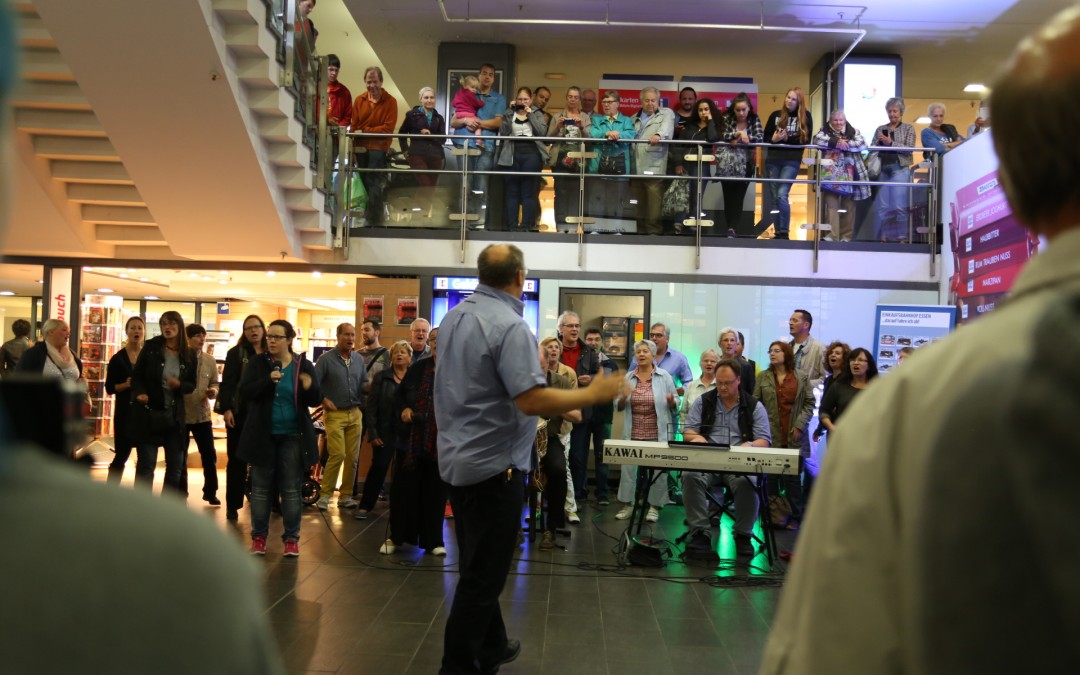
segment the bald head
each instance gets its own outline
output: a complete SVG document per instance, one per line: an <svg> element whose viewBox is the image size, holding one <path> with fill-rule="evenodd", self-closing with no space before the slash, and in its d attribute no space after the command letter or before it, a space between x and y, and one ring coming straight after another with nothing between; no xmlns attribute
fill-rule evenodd
<svg viewBox="0 0 1080 675"><path fill-rule="evenodd" d="M991 103L994 113L994 146L1000 161L999 176L1013 210L1019 220L1034 231L1051 237L1080 223L1080 193L1074 187L1080 172L1080 153L1063 150L1061 140L1073 137L1080 126L1080 106L1075 105L1080 96L1080 7L1075 6L1060 13L1034 34L1022 41L992 88Z"/></svg>
<svg viewBox="0 0 1080 675"><path fill-rule="evenodd" d="M510 244L493 244L486 247L479 256L477 261L479 282L490 287L502 290L510 290L519 284L519 273L524 271L524 255L518 247ZM521 294L519 289L516 294Z"/></svg>

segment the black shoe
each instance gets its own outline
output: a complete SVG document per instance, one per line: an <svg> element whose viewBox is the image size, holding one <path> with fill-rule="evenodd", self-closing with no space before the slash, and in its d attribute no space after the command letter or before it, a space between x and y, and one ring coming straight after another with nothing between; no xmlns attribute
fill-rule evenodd
<svg viewBox="0 0 1080 675"><path fill-rule="evenodd" d="M755 553L755 549L752 541L750 537L746 535L735 534L734 537L735 547L737 558L742 559L749 559L754 557Z"/></svg>
<svg viewBox="0 0 1080 675"><path fill-rule="evenodd" d="M500 660L495 663L489 670L484 671L485 675L493 675L499 671L500 666L511 662L517 659L521 651L521 644L519 640L513 639L508 639L504 653Z"/></svg>
<svg viewBox="0 0 1080 675"><path fill-rule="evenodd" d="M211 505L216 506L220 506L221 502L216 496L212 495L204 495L203 499Z"/></svg>
<svg viewBox="0 0 1080 675"><path fill-rule="evenodd" d="M238 521L238 512L236 509L228 508L226 514L227 520L232 521Z"/></svg>
<svg viewBox="0 0 1080 675"><path fill-rule="evenodd" d="M686 546L686 552L691 553L702 554L711 550L712 546L709 536L704 532L699 530L692 535Z"/></svg>

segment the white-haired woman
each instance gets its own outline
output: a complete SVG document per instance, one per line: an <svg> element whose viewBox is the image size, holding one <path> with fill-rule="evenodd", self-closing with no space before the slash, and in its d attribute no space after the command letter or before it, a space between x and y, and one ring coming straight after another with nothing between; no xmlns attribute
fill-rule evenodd
<svg viewBox="0 0 1080 675"><path fill-rule="evenodd" d="M875 239L879 241L906 241L908 237L908 224L909 188L884 185L879 190L877 202L877 220L875 224ZM913 147L915 142L915 131L913 125L901 122L906 106L903 98L895 97L888 100L885 107L889 122L876 128L872 145L883 147ZM913 152L883 152L879 154L881 164L880 181L890 183L911 183L911 167L913 163Z"/></svg>
<svg viewBox="0 0 1080 675"><path fill-rule="evenodd" d="M637 367L627 373L626 378L633 392L628 396L615 399L619 410L630 407L624 418L624 438L632 440L655 441L670 441L672 436L672 414L679 404L674 381L669 373L655 365L657 346L652 340L638 340L633 347ZM637 492L638 466L622 465L617 499L625 505L615 517L621 521L630 517ZM654 472L654 479L648 489L646 522L658 521L658 509L668 503L668 487L665 472Z"/></svg>
<svg viewBox="0 0 1080 675"><path fill-rule="evenodd" d="M831 164L822 164L823 180L822 187L827 213L827 219L831 227L831 235L824 238L850 242L854 236L855 218L855 202L868 198L871 192L870 187L865 185L851 185L852 181L868 181L868 175L861 154L866 148L866 142L858 130L848 123L845 112L837 109L830 116L828 123L815 135L814 144L826 149L821 154L822 160L829 160Z"/></svg>
<svg viewBox="0 0 1080 675"><path fill-rule="evenodd" d="M446 129L444 117L435 109L435 91L430 87L425 86L419 90L419 104L406 112L403 122L398 130L398 134L415 134L414 138L403 136L398 140L401 149L407 156L410 167L418 172L416 178L418 186L415 196L416 203L423 213L429 216L432 198L439 174L421 172L425 170L442 170L444 163L443 145L446 139L437 136L444 134Z"/></svg>
<svg viewBox="0 0 1080 675"><path fill-rule="evenodd" d="M715 387L716 366L722 358L716 350L706 349L701 355L699 362L701 375L686 386L684 399L680 414L680 426L685 423L686 414L696 398Z"/></svg>
<svg viewBox="0 0 1080 675"><path fill-rule="evenodd" d="M945 105L940 102L929 104L927 114L931 121L930 125L921 131L921 141L923 146L941 154L945 153L962 143L965 139L961 136L953 125L943 123L946 111ZM928 152L924 157L929 158Z"/></svg>
<svg viewBox="0 0 1080 675"><path fill-rule="evenodd" d="M16 371L37 373L48 377L76 382L82 380L82 364L79 358L73 354L69 346L70 328L65 321L57 319L49 319L43 324L42 331L44 339L27 349L16 367Z"/></svg>

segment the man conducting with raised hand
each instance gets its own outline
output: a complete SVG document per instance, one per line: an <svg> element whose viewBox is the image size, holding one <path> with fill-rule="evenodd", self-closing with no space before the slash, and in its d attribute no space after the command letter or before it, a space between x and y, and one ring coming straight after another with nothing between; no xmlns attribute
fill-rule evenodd
<svg viewBox="0 0 1080 675"><path fill-rule="evenodd" d="M434 384L440 475L449 485L450 500L455 514L460 576L446 627L441 670L443 674L495 672L501 664L514 660L521 651L520 641L507 638L499 602L516 545L524 496L524 474L532 468L538 415L552 416L611 400L624 392L623 377L597 373L588 387L568 390L548 388L538 359L536 339L521 316L525 305L521 300L526 274L524 255L514 245L496 244L484 248L478 259L479 284L474 294L454 307L441 322L440 361Z"/></svg>

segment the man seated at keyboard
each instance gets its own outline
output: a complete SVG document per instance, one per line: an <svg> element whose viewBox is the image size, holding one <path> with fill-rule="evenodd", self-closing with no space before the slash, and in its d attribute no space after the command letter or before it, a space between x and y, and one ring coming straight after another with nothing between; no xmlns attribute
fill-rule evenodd
<svg viewBox="0 0 1080 675"><path fill-rule="evenodd" d="M684 442L768 447L772 444L769 421L765 408L756 398L740 389L741 364L731 359L722 359L716 368L715 388L697 397L689 410L683 432ZM686 553L702 555L713 554L716 546L709 517L708 491L716 484L726 485L734 497L735 522L733 529L737 559L747 561L755 555L751 537L757 518L759 505L755 477L741 474L710 474L686 471L682 475L686 519L691 533Z"/></svg>

